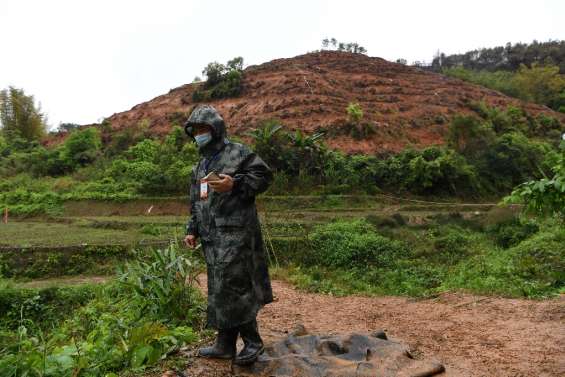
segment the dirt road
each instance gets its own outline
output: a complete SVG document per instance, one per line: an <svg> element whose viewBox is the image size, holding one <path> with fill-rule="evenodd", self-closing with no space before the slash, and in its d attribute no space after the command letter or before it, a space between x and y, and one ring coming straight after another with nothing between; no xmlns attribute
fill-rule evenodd
<svg viewBox="0 0 565 377"><path fill-rule="evenodd" d="M263 309L259 316L260 328L266 342L283 336L298 324L303 324L311 333L339 333L385 329L390 338L408 344L416 358L425 357L439 359L447 368L446 376L565 376L565 296L552 300L538 301L457 294L445 294L433 299L419 300L395 297L365 297L357 296L339 297L301 292L284 282L274 280L273 285L276 301ZM229 375L229 362L204 360L197 358L186 372L191 376Z"/></svg>

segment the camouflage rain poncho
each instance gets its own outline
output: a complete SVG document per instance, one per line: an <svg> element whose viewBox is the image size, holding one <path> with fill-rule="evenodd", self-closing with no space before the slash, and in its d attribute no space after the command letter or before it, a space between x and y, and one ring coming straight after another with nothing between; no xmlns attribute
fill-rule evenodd
<svg viewBox="0 0 565 377"><path fill-rule="evenodd" d="M185 126L186 132L192 136L192 124L209 124L213 129L213 140L199 151L203 157L193 170L190 187L191 216L188 222L186 232L200 237L207 265L208 290L207 326L220 329L231 328L250 321L255 318L259 309L273 300L261 230L255 203L255 196L266 190L272 179L272 174L269 168L257 155L244 145L227 141L224 121L213 107L201 104L192 113ZM229 175L234 178L234 188L224 194L208 189L208 199L200 199L200 179L212 171Z"/></svg>

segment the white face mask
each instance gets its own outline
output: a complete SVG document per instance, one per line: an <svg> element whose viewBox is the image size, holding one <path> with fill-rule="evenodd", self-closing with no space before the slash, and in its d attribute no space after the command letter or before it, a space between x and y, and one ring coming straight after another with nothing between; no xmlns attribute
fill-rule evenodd
<svg viewBox="0 0 565 377"><path fill-rule="evenodd" d="M194 136L194 138L199 147L202 147L209 143L212 139L212 136L210 132L207 133Z"/></svg>

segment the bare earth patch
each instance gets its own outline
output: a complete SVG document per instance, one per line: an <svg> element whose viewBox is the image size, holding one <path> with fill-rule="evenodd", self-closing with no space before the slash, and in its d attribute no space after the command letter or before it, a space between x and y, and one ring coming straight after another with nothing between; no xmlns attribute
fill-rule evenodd
<svg viewBox="0 0 565 377"><path fill-rule="evenodd" d="M365 297L357 296L339 297L301 292L284 282L274 281L273 286L277 301L266 306L259 314L260 329L265 341L269 342L283 337L299 324L303 324L312 334L334 334L385 329L389 338L409 345L413 355L417 358L437 359L447 367L446 376L565 376L565 295L553 300L537 301L448 293L433 299L419 300L397 297ZM230 375L230 361L214 361L197 358L191 359L186 374L192 376L217 376Z"/></svg>

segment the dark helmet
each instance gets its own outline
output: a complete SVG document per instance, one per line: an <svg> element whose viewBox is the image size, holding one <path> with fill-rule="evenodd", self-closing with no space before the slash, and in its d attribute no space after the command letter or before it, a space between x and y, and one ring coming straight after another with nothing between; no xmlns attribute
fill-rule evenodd
<svg viewBox="0 0 565 377"><path fill-rule="evenodd" d="M226 136L226 132L224 120L215 108L209 105L198 105L192 112L184 125L185 132L189 137L193 137L193 127L197 124L204 124L209 125L212 129L212 133L213 139L219 139L223 140Z"/></svg>

